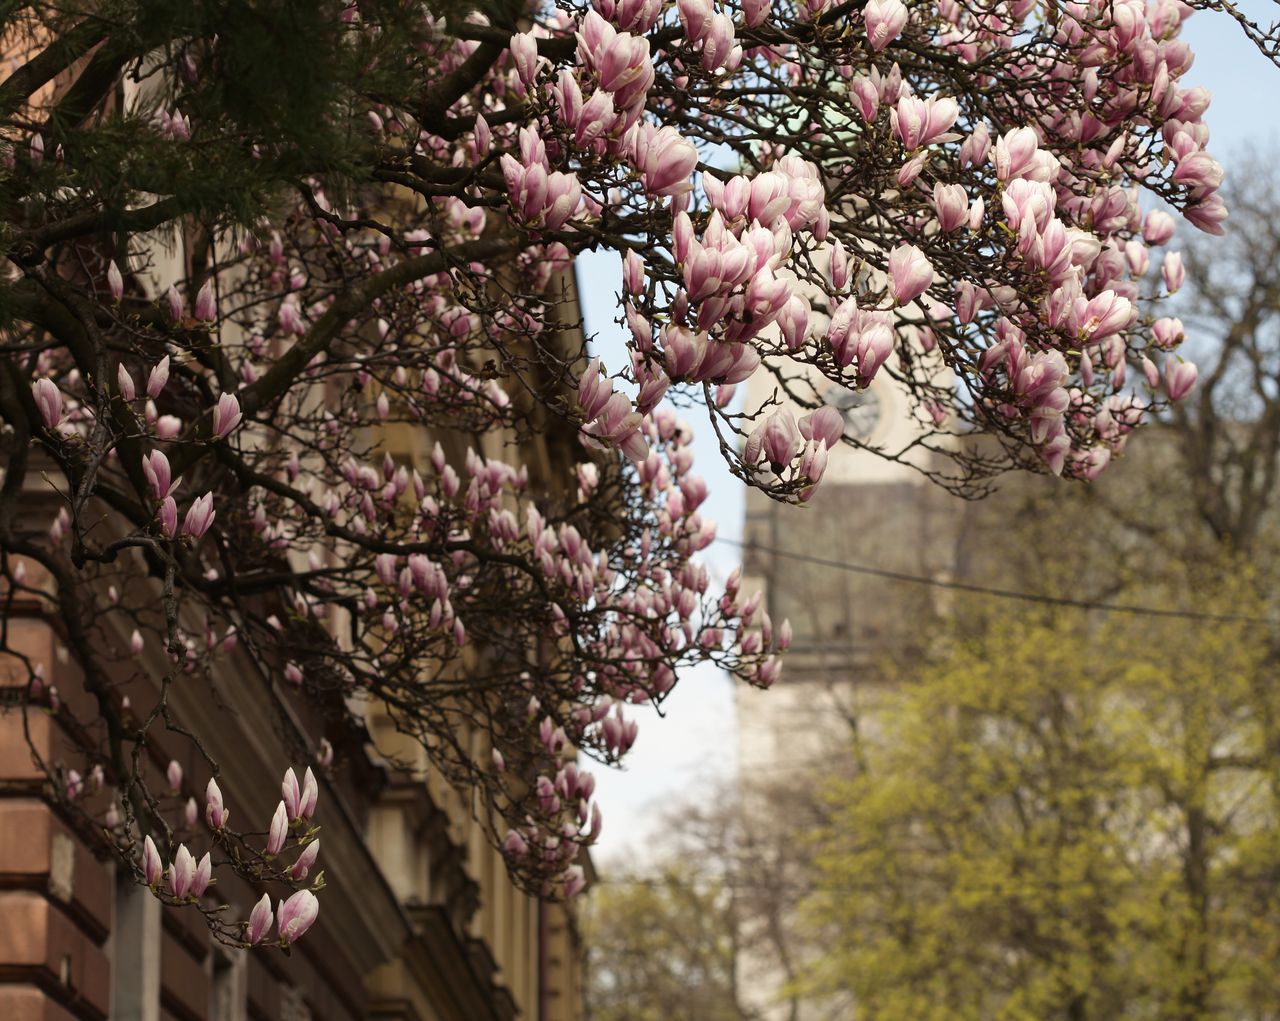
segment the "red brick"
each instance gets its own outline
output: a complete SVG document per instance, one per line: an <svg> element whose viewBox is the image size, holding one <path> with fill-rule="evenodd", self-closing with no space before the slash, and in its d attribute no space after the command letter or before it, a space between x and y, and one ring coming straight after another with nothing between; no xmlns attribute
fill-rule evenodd
<svg viewBox="0 0 1280 1021"><path fill-rule="evenodd" d="M28 972L64 992L67 1004L84 1003L95 1013L105 1017L110 1010L110 965L105 953L65 915L40 894L16 891L0 893L0 960L11 970Z"/></svg>
<svg viewBox="0 0 1280 1021"><path fill-rule="evenodd" d="M0 779L21 781L26 780L44 781L45 776L37 767L23 727L23 713L16 711L0 712ZM28 713L31 742L47 763L53 756L53 729L50 719L44 712L33 710Z"/></svg>
<svg viewBox="0 0 1280 1021"><path fill-rule="evenodd" d="M73 1016L37 987L23 984L0 985L0 1016L7 1021L77 1021Z"/></svg>
<svg viewBox="0 0 1280 1021"><path fill-rule="evenodd" d="M76 911L86 914L101 937L110 929L113 891L110 872L57 818L49 806L35 799L0 799L0 873L11 886L20 885L47 890L51 897L71 904ZM71 854L69 878L65 873L67 852Z"/></svg>
<svg viewBox="0 0 1280 1021"><path fill-rule="evenodd" d="M48 806L34 799L0 800L0 873L8 875L29 875L48 876L50 865L50 848L54 822L52 813Z"/></svg>
<svg viewBox="0 0 1280 1021"><path fill-rule="evenodd" d="M57 664L55 658L56 636L46 620L36 617L15 616L8 621L10 646L29 658L32 664L41 667L46 681L56 684ZM26 665L14 656L0 656L0 687L26 686L30 680Z"/></svg>

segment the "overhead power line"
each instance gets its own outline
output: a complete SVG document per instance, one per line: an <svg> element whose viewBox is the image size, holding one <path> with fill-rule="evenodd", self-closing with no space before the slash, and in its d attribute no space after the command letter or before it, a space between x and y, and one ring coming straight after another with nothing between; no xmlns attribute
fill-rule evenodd
<svg viewBox="0 0 1280 1021"><path fill-rule="evenodd" d="M1238 614L1225 614L1191 610L1180 610L1134 604L1095 601L1015 590L960 581L952 581L845 561L840 561L729 538L717 537L716 541L735 546L746 551L764 554L831 569L905 583L1041 604L1136 615L1193 620L1214 623L1246 623L1271 627L1277 625L1275 620Z"/></svg>
<svg viewBox="0 0 1280 1021"><path fill-rule="evenodd" d="M707 886L742 892L777 892L803 896L808 895L840 893L852 894L885 890L893 884L872 879L857 881L843 880L833 883L811 882L781 878L754 880L709 874L686 877L596 875L592 885L604 886L677 890L701 885L704 892ZM1177 863L1171 862L1169 871L1152 874L1055 880L1047 877L1020 876L982 882L948 881L947 877L933 875L916 877L923 884L934 884L953 893L1021 894L1029 891L1166 886L1178 883ZM1277 879L1274 869L1259 873L1222 874L1209 877L1210 884L1221 886L1250 886L1256 884L1274 890Z"/></svg>

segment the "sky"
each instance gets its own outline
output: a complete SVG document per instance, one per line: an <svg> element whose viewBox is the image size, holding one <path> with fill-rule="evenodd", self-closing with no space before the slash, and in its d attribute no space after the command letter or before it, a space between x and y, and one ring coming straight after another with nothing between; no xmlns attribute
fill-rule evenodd
<svg viewBox="0 0 1280 1021"><path fill-rule="evenodd" d="M737 739L733 683L715 668L703 667L687 670L664 705L662 718L650 709L634 709L640 733L622 771L596 767L597 796L605 816L602 837L594 852L597 867L605 871L643 862L644 851L657 835L663 810L694 797L710 797L735 779L737 768ZM1191 16L1182 29L1197 58L1182 82L1184 86L1202 85L1214 95L1206 118L1211 130L1208 149L1231 170L1231 155L1251 147L1280 152L1280 72L1254 49L1231 19L1205 11ZM595 335L596 350L613 372L625 363L623 335L614 321L622 264L614 252L588 252L576 260L579 291L588 333ZM690 417L695 433L696 470L707 480L710 494L702 512L717 522L719 538L737 539L742 535L743 488L726 470L706 425ZM740 559L737 547L719 540L702 555L715 585L721 584ZM1280 18L1280 0L1240 0L1238 9L1264 26Z"/></svg>

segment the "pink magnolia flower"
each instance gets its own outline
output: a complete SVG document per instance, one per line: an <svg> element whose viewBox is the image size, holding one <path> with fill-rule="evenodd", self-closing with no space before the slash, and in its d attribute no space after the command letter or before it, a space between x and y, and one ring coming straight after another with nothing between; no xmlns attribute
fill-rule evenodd
<svg viewBox="0 0 1280 1021"><path fill-rule="evenodd" d="M205 816L206 822L210 829L219 830L225 826L229 818L229 811L225 808L222 794L216 780L211 778L206 789L206 805Z"/></svg>
<svg viewBox="0 0 1280 1021"><path fill-rule="evenodd" d="M783 410L775 412L766 420L762 441L762 449L772 469L777 473L790 464L801 445L801 441L794 418L790 412Z"/></svg>
<svg viewBox="0 0 1280 1021"><path fill-rule="evenodd" d="M216 516L216 512L213 508L213 494L209 492L194 500L185 516L182 528L182 534L195 539L202 537L207 531Z"/></svg>
<svg viewBox="0 0 1280 1021"><path fill-rule="evenodd" d="M840 441L843 436L844 423L840 413L833 407L826 405L800 418L798 425L800 433L806 440L818 440L830 448L834 448Z"/></svg>
<svg viewBox="0 0 1280 1021"><path fill-rule="evenodd" d="M573 865L566 870L564 881L564 895L566 899L572 899L585 888L586 884L584 869L578 865Z"/></svg>
<svg viewBox="0 0 1280 1021"><path fill-rule="evenodd" d="M784 651L791 647L793 639L793 629L789 619L784 619L778 630L775 646L779 651Z"/></svg>
<svg viewBox="0 0 1280 1021"><path fill-rule="evenodd" d="M213 434L216 439L223 439L238 425L242 417L239 401L234 394L224 393L220 397L218 402L213 411Z"/></svg>
<svg viewBox="0 0 1280 1021"><path fill-rule="evenodd" d="M629 294L634 296L642 293L644 289L645 272L643 259L633 250L628 249L623 258L623 278L624 290Z"/></svg>
<svg viewBox="0 0 1280 1021"><path fill-rule="evenodd" d="M908 20L909 12L901 0L868 0L863 9L863 16L866 27L868 42L874 51L879 52L900 35Z"/></svg>
<svg viewBox="0 0 1280 1021"><path fill-rule="evenodd" d="M277 914L277 927L281 939L286 945L296 941L314 924L319 912L319 901L310 890L301 890L294 894L286 901L280 904Z"/></svg>
<svg viewBox="0 0 1280 1021"><path fill-rule="evenodd" d="M176 794L181 790L183 775L183 770L180 764L175 760L171 760L168 765L166 772L166 777L170 792Z"/></svg>
<svg viewBox="0 0 1280 1021"><path fill-rule="evenodd" d="M491 128L483 115L477 114L474 129L474 140L477 157L482 160L490 153L492 138Z"/></svg>
<svg viewBox="0 0 1280 1021"><path fill-rule="evenodd" d="M707 353L707 333L692 330L673 324L664 327L660 335L667 375L674 381L692 377L697 371Z"/></svg>
<svg viewBox="0 0 1280 1021"><path fill-rule="evenodd" d="M865 388L872 380L891 352L893 347L894 337L889 314L872 311L863 314L861 325L853 340L852 351L856 359L858 384Z"/></svg>
<svg viewBox="0 0 1280 1021"><path fill-rule="evenodd" d="M153 496L157 499L162 499L169 495L176 487L171 475L171 467L165 454L161 451L157 450L151 452L142 459L142 467L144 475L148 482Z"/></svg>
<svg viewBox="0 0 1280 1021"><path fill-rule="evenodd" d="M299 809L301 798L300 789L296 775L292 768L288 768L283 777L281 788L283 803L290 821L296 820L300 815Z"/></svg>
<svg viewBox="0 0 1280 1021"><path fill-rule="evenodd" d="M166 304L170 319L175 322L181 321L184 314L184 308L182 300L175 286L171 285L167 290L165 296Z"/></svg>
<svg viewBox="0 0 1280 1021"><path fill-rule="evenodd" d="M985 123L979 122L965 139L960 148L960 163L962 167L981 165L986 159L990 148L990 131Z"/></svg>
<svg viewBox="0 0 1280 1021"><path fill-rule="evenodd" d="M642 33L648 32L657 21L663 10L662 0L615 0L599 0L595 5L604 17L608 18L620 29Z"/></svg>
<svg viewBox="0 0 1280 1021"><path fill-rule="evenodd" d="M1131 273L1135 277L1140 277L1146 274L1150 264L1150 256L1146 244L1139 240L1133 239L1125 243L1125 257Z"/></svg>
<svg viewBox="0 0 1280 1021"><path fill-rule="evenodd" d="M146 390L149 397L153 399L157 398L164 389L168 382L170 371L170 357L166 354L157 365L153 367L149 375Z"/></svg>
<svg viewBox="0 0 1280 1021"><path fill-rule="evenodd" d="M849 89L849 94L855 108L866 123L870 124L875 121L880 103L880 91L872 80L864 75L859 75L850 82Z"/></svg>
<svg viewBox="0 0 1280 1021"><path fill-rule="evenodd" d="M510 53L520 81L527 87L533 84L536 78L537 70L540 62L537 51L537 42L535 37L530 31L513 35L509 43Z"/></svg>
<svg viewBox="0 0 1280 1021"><path fill-rule="evenodd" d="M1158 346L1167 350L1178 346L1184 338L1184 327L1180 319L1173 317L1163 317L1155 321L1152 326L1152 334L1153 342Z"/></svg>
<svg viewBox="0 0 1280 1021"><path fill-rule="evenodd" d="M117 370L117 382L119 392L123 400L130 402L136 399L136 391L134 381L130 373L128 372L123 363L119 363Z"/></svg>
<svg viewBox="0 0 1280 1021"><path fill-rule="evenodd" d="M121 272L114 260L109 263L107 274L107 279L109 291L114 301L120 301L123 295L123 280Z"/></svg>
<svg viewBox="0 0 1280 1021"><path fill-rule="evenodd" d="M780 312L777 320L783 339L790 351L797 351L803 346L809 323L810 305L803 297L793 294Z"/></svg>
<svg viewBox="0 0 1280 1021"><path fill-rule="evenodd" d="M1196 364L1171 357L1165 364L1165 386L1170 400L1177 401L1186 395L1195 385L1198 375L1198 369Z"/></svg>
<svg viewBox="0 0 1280 1021"><path fill-rule="evenodd" d="M1176 293L1181 287L1185 279L1185 270L1181 252L1174 251L1166 253L1162 263L1162 277L1169 294Z"/></svg>
<svg viewBox="0 0 1280 1021"><path fill-rule="evenodd" d="M279 309L279 324L280 332L286 335L293 335L300 336L306 333L306 324L299 306L296 295L290 294L282 302Z"/></svg>
<svg viewBox="0 0 1280 1021"><path fill-rule="evenodd" d="M181 900L188 895L195 877L196 867L196 862L184 844L180 844L168 874L170 889L174 897Z"/></svg>
<svg viewBox="0 0 1280 1021"><path fill-rule="evenodd" d="M603 411L595 420L583 428L583 433L602 445L616 447L633 461L643 461L648 455L648 445L641 431L643 416L634 410L631 401L623 394L615 393L607 402Z"/></svg>
<svg viewBox="0 0 1280 1021"><path fill-rule="evenodd" d="M617 31L593 10L588 12L577 35L579 57L584 67L595 74L602 89L614 94L615 103L620 110L640 104L653 83L655 75L650 56L648 38Z"/></svg>
<svg viewBox="0 0 1280 1021"><path fill-rule="evenodd" d="M1081 337L1097 341L1117 332L1128 326L1134 315L1134 307L1128 299L1111 290L1107 290L1087 301L1082 296L1077 301L1077 315Z"/></svg>
<svg viewBox="0 0 1280 1021"><path fill-rule="evenodd" d="M252 945L260 943L270 928L273 919L273 915L269 896L264 893L253 909L247 924L246 935L246 941Z"/></svg>
<svg viewBox="0 0 1280 1021"><path fill-rule="evenodd" d="M150 835L147 835L144 840L143 861L144 878L147 885L154 889L159 883L163 875L163 866L157 849Z"/></svg>
<svg viewBox="0 0 1280 1021"><path fill-rule="evenodd" d="M695 44L701 41L708 29L714 10L711 0L677 0L677 4L680 20L684 28L686 37L691 44Z"/></svg>
<svg viewBox="0 0 1280 1021"><path fill-rule="evenodd" d="M723 13L716 13L711 19L702 40L702 48L700 61L704 69L712 73L734 69L741 61L741 47L736 46L736 27L732 18Z"/></svg>
<svg viewBox="0 0 1280 1021"><path fill-rule="evenodd" d="M890 111L890 118L893 129L907 150L913 150L929 145L949 130L958 117L959 109L957 101L947 97L930 97L924 100L914 96L905 95L900 97L895 108Z"/></svg>
<svg viewBox="0 0 1280 1021"><path fill-rule="evenodd" d="M1052 218L1056 202L1056 196L1052 188L1043 182L1020 179L1009 182L1001 198L1003 210L1009 225L1014 231L1020 231L1025 221L1030 221L1026 229L1035 232L1044 231Z"/></svg>
<svg viewBox="0 0 1280 1021"><path fill-rule="evenodd" d="M174 439L181 433L183 426L182 420L172 415L162 415L156 421L154 427L157 438L164 440Z"/></svg>
<svg viewBox="0 0 1280 1021"><path fill-rule="evenodd" d="M815 488L825 473L829 458L828 449L825 443L819 440L814 439L807 442L803 449L797 467L798 475L808 480Z"/></svg>
<svg viewBox="0 0 1280 1021"><path fill-rule="evenodd" d="M830 264L829 268L832 285L835 290L839 291L844 289L848 282L850 270L846 251L842 243L838 240L831 246Z"/></svg>
<svg viewBox="0 0 1280 1021"><path fill-rule="evenodd" d="M613 392L612 382L602 373L602 365L599 358L593 358L587 366L579 382L578 393L578 401L587 419L593 419L601 413Z"/></svg>
<svg viewBox="0 0 1280 1021"><path fill-rule="evenodd" d="M637 128L634 147L635 159L646 191L655 196L674 196L686 194L692 190L691 175L698 162L698 154L694 145L682 137L675 128L668 125L656 130L649 124L639 124Z"/></svg>
<svg viewBox="0 0 1280 1021"><path fill-rule="evenodd" d="M1039 448L1039 453L1052 473L1060 476L1066 463L1066 456L1071 446L1071 438L1064 432L1060 432L1050 439Z"/></svg>
<svg viewBox="0 0 1280 1021"><path fill-rule="evenodd" d="M319 839L315 839L308 844L290 869L290 875L296 881L305 880L314 866L318 856L320 845Z"/></svg>
<svg viewBox="0 0 1280 1021"><path fill-rule="evenodd" d="M1206 152L1201 149L1190 153L1180 159L1172 177L1174 181L1190 188L1217 189L1222 183L1224 174L1221 165Z"/></svg>
<svg viewBox="0 0 1280 1021"><path fill-rule="evenodd" d="M1202 231L1217 236L1223 235L1225 231L1222 225L1228 215L1227 207L1220 195L1214 193L1186 207L1183 211L1184 218Z"/></svg>
<svg viewBox="0 0 1280 1021"><path fill-rule="evenodd" d="M970 208L968 220L968 225L970 230L976 233L980 230L983 222L985 210L984 198L980 197L975 200Z"/></svg>
<svg viewBox="0 0 1280 1021"><path fill-rule="evenodd" d="M63 422L65 415L62 396L56 385L50 379L42 378L32 384L32 393L44 424L49 430L55 430Z"/></svg>
<svg viewBox="0 0 1280 1021"><path fill-rule="evenodd" d="M188 890L189 895L195 898L200 898L206 892L211 880L211 862L210 855L207 851L202 857L197 865Z"/></svg>
<svg viewBox="0 0 1280 1021"><path fill-rule="evenodd" d="M549 173L541 162L523 164L508 153L502 156L500 162L513 207L522 219L532 224L541 223L549 229L559 229L575 211L582 197L581 187L575 175L558 172Z"/></svg>
<svg viewBox="0 0 1280 1021"><path fill-rule="evenodd" d="M932 266L922 252L911 244L900 244L891 254L889 260L889 269L891 289L898 304L906 304L923 294L932 282L934 273Z"/></svg>
<svg viewBox="0 0 1280 1021"><path fill-rule="evenodd" d="M278 805L271 822L266 847L266 853L273 856L279 854L283 847L288 833L288 814L283 800Z"/></svg>
<svg viewBox="0 0 1280 1021"><path fill-rule="evenodd" d="M559 230L576 211L582 199L582 189L576 174L556 171L548 175L546 203L543 210L543 224L549 230Z"/></svg>
<svg viewBox="0 0 1280 1021"><path fill-rule="evenodd" d="M966 222L969 209L967 196L962 185L954 184L946 184L936 182L933 191L933 204L940 228L945 232L955 231Z"/></svg>
<svg viewBox="0 0 1280 1021"><path fill-rule="evenodd" d="M214 294L212 277L203 284L197 294L194 312L196 319L202 322L213 322L216 318L216 302Z"/></svg>
<svg viewBox="0 0 1280 1021"><path fill-rule="evenodd" d="M1156 209L1148 213L1143 224L1142 232L1143 240L1152 245L1161 245L1167 242L1174 234L1176 227L1173 217L1164 211Z"/></svg>
<svg viewBox="0 0 1280 1021"><path fill-rule="evenodd" d="M161 533L164 537L172 539L177 535L177 507L176 502L172 496L166 496L161 502L157 511L157 517Z"/></svg>
<svg viewBox="0 0 1280 1021"><path fill-rule="evenodd" d="M1030 168L1035 159L1039 146L1038 136L1032 128L1024 127L1010 131L996 141L991 157L998 179L1002 182L1007 182L1020 176Z"/></svg>
<svg viewBox="0 0 1280 1021"><path fill-rule="evenodd" d="M572 130L575 143L580 147L587 148L598 139L612 132L619 121L612 94L602 88L596 92L586 102L582 102L576 82L567 70L561 72L564 90L566 94L561 106L561 115Z"/></svg>
<svg viewBox="0 0 1280 1021"><path fill-rule="evenodd" d="M513 830L508 832L504 839L502 847L504 852L510 856L519 857L524 856L528 851L528 844L518 831Z"/></svg>

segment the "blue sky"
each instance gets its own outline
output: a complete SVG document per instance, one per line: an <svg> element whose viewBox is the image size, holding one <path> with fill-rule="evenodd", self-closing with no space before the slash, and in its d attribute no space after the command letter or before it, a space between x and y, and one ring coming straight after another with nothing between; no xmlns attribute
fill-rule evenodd
<svg viewBox="0 0 1280 1021"><path fill-rule="evenodd" d="M643 865L642 851L656 833L655 820L664 806L691 797L713 797L717 785L732 782L737 766L733 685L715 669L694 669L682 677L659 719L650 711L636 711L641 728L623 771L597 769L597 794L605 814L603 835L596 852L597 863L605 869L633 860ZM1231 155L1251 146L1263 151L1280 148L1280 72L1252 48L1229 17L1197 12L1184 26L1183 33L1197 56L1183 83L1209 88L1214 98L1206 118L1211 128L1209 150L1231 170ZM588 253L577 260L577 275L588 331L596 335L597 348L612 371L625 364L621 332L613 322L621 276L620 260L614 253ZM707 480L711 493L703 512L717 521L721 537L738 538L742 532L743 494L741 484L727 473L706 428L691 416L696 435L697 469ZM722 581L738 562L738 548L718 541L704 555L716 583ZM1280 16L1280 0L1241 0L1238 8L1255 21L1266 25ZM1181 233L1194 229L1183 224Z"/></svg>

